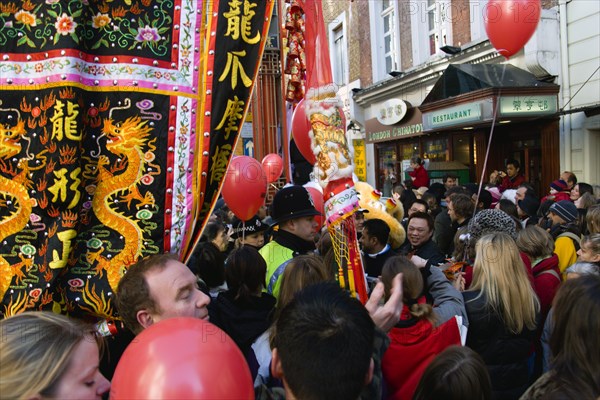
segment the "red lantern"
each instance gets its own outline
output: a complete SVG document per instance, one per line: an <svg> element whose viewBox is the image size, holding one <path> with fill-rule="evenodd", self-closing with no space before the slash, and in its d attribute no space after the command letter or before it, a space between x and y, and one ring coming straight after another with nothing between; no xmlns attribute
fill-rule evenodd
<svg viewBox="0 0 600 400"><path fill-rule="evenodd" d="M119 361L113 377L110 398L114 400L131 399L253 399L254 395L252 378L246 360L233 340L224 332L214 325L199 319L189 318L172 318L153 325L141 332L127 348Z"/></svg>
<svg viewBox="0 0 600 400"><path fill-rule="evenodd" d="M225 178L222 189L222 195L229 209L242 221L246 221L256 214L259 209L264 203L267 191L267 178L261 164L256 159L246 156L239 156L232 159Z"/></svg>
<svg viewBox="0 0 600 400"><path fill-rule="evenodd" d="M490 0L485 8L485 28L491 43L501 55L507 59L521 50L531 37L535 31L540 19L541 8L541 4L540 0Z"/></svg>
<svg viewBox="0 0 600 400"><path fill-rule="evenodd" d="M266 174L268 183L272 183L278 180L281 175L283 171L283 161L281 157L277 154L272 153L266 155L263 159L261 163L264 170Z"/></svg>
<svg viewBox="0 0 600 400"><path fill-rule="evenodd" d="M311 182L307 182L304 186L307 190L312 198L315 209L321 213L321 216L315 216L315 220L319 225L319 227L322 227L325 220L325 216L323 194L321 189L320 191L320 187L317 183Z"/></svg>

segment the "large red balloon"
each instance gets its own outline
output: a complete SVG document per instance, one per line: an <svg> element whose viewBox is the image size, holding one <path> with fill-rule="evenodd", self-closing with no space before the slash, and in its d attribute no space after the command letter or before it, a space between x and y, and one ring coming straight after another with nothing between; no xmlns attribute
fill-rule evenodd
<svg viewBox="0 0 600 400"><path fill-rule="evenodd" d="M272 153L266 155L263 159L261 163L264 170L266 174L268 183L272 183L278 180L281 175L283 171L283 160L278 154Z"/></svg>
<svg viewBox="0 0 600 400"><path fill-rule="evenodd" d="M535 31L540 19L541 9L541 4L540 0L489 0L485 10L485 28L491 43L501 55L507 59L521 50L531 37Z"/></svg>
<svg viewBox="0 0 600 400"><path fill-rule="evenodd" d="M233 340L217 327L202 320L191 318L173 318L158 323L142 331L127 348L120 359L113 377L110 398L114 400L150 399L254 399L253 384L250 372L245 359Z"/></svg>
<svg viewBox="0 0 600 400"><path fill-rule="evenodd" d="M323 194L319 189L319 185L313 182L309 182L304 185L311 197L313 201L315 208L323 215L319 216L315 216L315 220L321 228L325 220L325 216Z"/></svg>
<svg viewBox="0 0 600 400"><path fill-rule="evenodd" d="M259 209L264 203L267 191L267 178L261 164L256 159L246 156L239 156L232 159L225 178L222 189L222 195L229 209L242 221L246 221L256 214Z"/></svg>

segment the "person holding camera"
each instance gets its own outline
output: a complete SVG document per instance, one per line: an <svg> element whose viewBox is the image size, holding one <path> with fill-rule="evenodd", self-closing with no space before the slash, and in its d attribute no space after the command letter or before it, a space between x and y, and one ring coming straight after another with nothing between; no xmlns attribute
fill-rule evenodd
<svg viewBox="0 0 600 400"><path fill-rule="evenodd" d="M491 173L490 178L490 182L496 182L501 179L501 181L498 187L501 193L508 189L517 189L521 184L525 182L525 179L521 171L519 161L514 159L510 159L505 162L506 171L499 171L495 170Z"/></svg>

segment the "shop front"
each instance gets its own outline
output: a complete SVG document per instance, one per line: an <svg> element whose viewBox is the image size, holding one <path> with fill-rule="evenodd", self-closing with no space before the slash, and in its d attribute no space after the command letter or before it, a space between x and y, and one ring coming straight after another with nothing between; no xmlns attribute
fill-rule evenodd
<svg viewBox="0 0 600 400"><path fill-rule="evenodd" d="M382 189L390 174L404 178L409 159L416 155L427 161L432 182L440 181L443 174L450 172L458 175L461 183L478 182L483 173L486 182L490 172L496 169L503 169L505 160L513 158L521 163L526 180L532 184L538 193L545 193L548 184L560 175L559 152L559 124L557 102L558 85L539 81L530 73L510 65L461 64L448 66L419 107L406 106L406 112L401 119L387 117L402 113L393 106L402 99L387 99L374 111L377 117L365 121L365 142L373 144L378 188ZM485 172L484 163L490 137L491 143Z"/></svg>

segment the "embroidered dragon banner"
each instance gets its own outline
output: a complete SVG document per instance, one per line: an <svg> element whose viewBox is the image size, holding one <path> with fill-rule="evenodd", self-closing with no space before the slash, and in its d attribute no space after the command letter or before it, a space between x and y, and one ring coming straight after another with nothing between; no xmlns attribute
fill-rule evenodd
<svg viewBox="0 0 600 400"><path fill-rule="evenodd" d="M0 2L0 300L0 316L8 316L27 310L52 309L57 312L112 319L116 317L112 296L122 275L138 258L167 251L180 254L183 259L190 252L194 234L199 234L217 197L231 155L222 149L234 148L256 77L273 6L273 1L228 1L150 0L13 0Z"/></svg>

